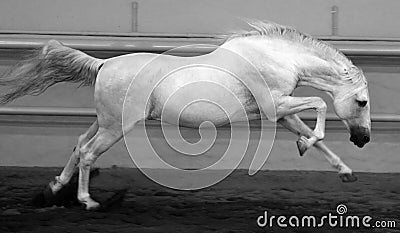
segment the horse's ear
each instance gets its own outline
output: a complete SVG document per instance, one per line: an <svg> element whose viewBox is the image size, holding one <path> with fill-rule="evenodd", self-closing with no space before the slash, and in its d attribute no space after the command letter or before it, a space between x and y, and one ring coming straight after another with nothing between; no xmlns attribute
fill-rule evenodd
<svg viewBox="0 0 400 233"><path fill-rule="evenodd" d="M352 65L349 69L349 72L352 73L356 73L360 71L360 69L356 66Z"/></svg>

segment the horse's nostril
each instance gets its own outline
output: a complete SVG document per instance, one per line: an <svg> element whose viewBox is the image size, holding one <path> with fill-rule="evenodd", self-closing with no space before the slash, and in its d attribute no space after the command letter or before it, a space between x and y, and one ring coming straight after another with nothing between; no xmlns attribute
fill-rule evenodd
<svg viewBox="0 0 400 233"><path fill-rule="evenodd" d="M357 100L358 105L361 107L365 107L366 106L368 102L364 100L359 101L361 100Z"/></svg>
<svg viewBox="0 0 400 233"><path fill-rule="evenodd" d="M370 141L370 137L365 135L363 138L364 142L367 143Z"/></svg>

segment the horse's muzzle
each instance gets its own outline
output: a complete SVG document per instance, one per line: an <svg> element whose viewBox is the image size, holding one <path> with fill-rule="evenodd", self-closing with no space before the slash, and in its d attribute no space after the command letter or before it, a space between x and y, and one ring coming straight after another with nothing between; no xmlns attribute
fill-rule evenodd
<svg viewBox="0 0 400 233"><path fill-rule="evenodd" d="M370 141L370 131L368 128L360 127L353 127L355 128L351 128L350 133L351 134L350 141L354 143L354 145L355 145L361 148Z"/></svg>

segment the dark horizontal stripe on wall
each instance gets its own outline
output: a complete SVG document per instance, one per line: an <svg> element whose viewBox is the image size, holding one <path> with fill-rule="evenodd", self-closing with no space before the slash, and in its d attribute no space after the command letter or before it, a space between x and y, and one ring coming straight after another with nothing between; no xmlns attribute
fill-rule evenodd
<svg viewBox="0 0 400 233"><path fill-rule="evenodd" d="M75 34L48 34L29 32L31 33L21 33L0 32L0 49L32 49L40 46L50 39L56 39L61 41L66 45L78 49L89 51L113 51L136 52L142 51L153 52L164 52L170 49L185 45L200 44L205 44L220 45L224 40L225 35L202 35L152 34L112 34L108 35L100 34L83 34L79 35ZM388 39L354 38L327 37L329 38L321 38L334 46L349 56L400 56L400 40ZM200 45L180 50L182 53L195 54L200 54L209 52L214 49Z"/></svg>

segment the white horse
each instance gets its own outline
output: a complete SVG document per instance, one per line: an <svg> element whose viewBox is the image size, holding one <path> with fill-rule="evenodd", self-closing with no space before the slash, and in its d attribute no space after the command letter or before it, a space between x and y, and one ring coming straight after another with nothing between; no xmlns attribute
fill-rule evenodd
<svg viewBox="0 0 400 233"><path fill-rule="evenodd" d="M237 93L248 113L248 119L266 118L269 106L266 102L271 94L275 105L276 117L270 120L277 121L300 137L297 143L301 156L311 145L323 152L331 165L337 169L343 181L347 182L356 180L348 166L322 142L325 130L326 104L320 97L297 97L291 96L297 86L310 86L326 92L332 97L336 114L345 124L351 135L350 139L356 146L363 147L370 139L370 106L367 82L361 70L355 66L342 53L323 42L301 33L292 28L271 23L254 22L249 24L253 29L247 32L231 36L216 50L208 54L191 58L161 55L161 61L150 65L152 71L144 73L146 82L131 81L143 66L158 54L139 53L115 57L105 60L97 59L77 50L67 47L56 41L52 40L40 49L33 57L22 62L4 75L0 83L10 87L9 92L2 96L2 103L6 103L25 95L38 95L54 84L61 82L73 82L85 85L95 85L95 105L97 113L97 119L89 129L79 137L76 147L63 171L50 185L51 190L55 194L68 183L76 167L79 167L78 201L86 205L87 210L99 208L99 204L90 197L88 188L90 168L99 156L106 151L123 136L124 129L122 123L122 111L124 99L129 85L137 86L136 92L127 96L131 104L142 104L135 99L145 98L141 95L161 73L169 66L178 66L226 59L222 50L229 50L251 62L268 85L270 93L254 76L254 72L239 64L230 64L241 75L248 75L247 79L254 82L254 92L248 94L248 89L239 82L231 82L225 77L199 71L198 77L206 80L209 75L213 80L228 83L234 93ZM160 85L155 91L156 98L150 98L149 106L136 106L141 110L146 109L145 116L140 110L129 117L131 125L146 118L160 119L162 107L166 100L163 94L179 87L179 80L186 79L184 70L174 80ZM209 110L200 117L195 117L204 110L204 106L199 103L192 105L183 117L186 126L197 127L202 121L207 120L219 125L229 123L228 118L220 113ZM309 108L317 111L317 122L314 130L310 129L296 114ZM211 92L207 94L223 102L223 94ZM181 94L183 98L197 92L194 88ZM190 77L197 79L191 72Z"/></svg>

